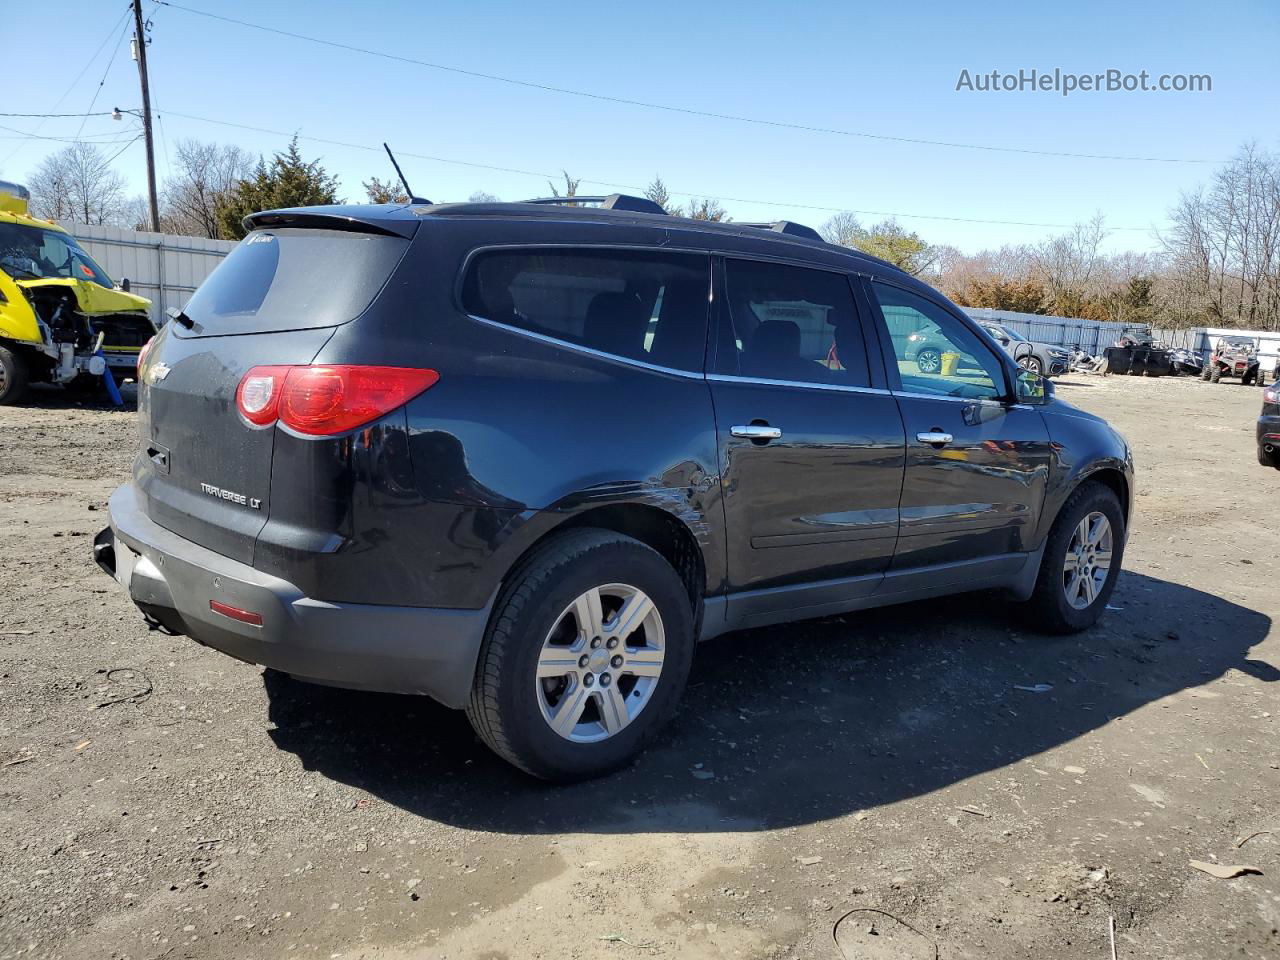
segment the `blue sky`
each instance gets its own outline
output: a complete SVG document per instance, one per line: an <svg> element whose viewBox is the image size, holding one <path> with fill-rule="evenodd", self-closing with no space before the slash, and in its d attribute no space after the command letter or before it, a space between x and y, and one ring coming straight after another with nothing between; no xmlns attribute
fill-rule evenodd
<svg viewBox="0 0 1280 960"><path fill-rule="evenodd" d="M369 0L358 5L330 0L302 3L182 0L190 8L441 64L626 99L850 131L1037 150L1209 160L1229 157L1246 139L1280 150L1280 4L1261 0L1227 3L837 3L665 2L606 4ZM380 153L314 142L307 137L338 140L484 165L583 177L583 192L612 192L594 181L643 187L659 172L672 190L722 197L734 219L823 222L832 208L1066 225L1101 211L1112 229L1111 248L1148 249L1177 194L1208 178L1213 164L1094 160L962 149L820 133L668 112L539 90L346 52L224 23L146 0L154 23L149 51L161 178L174 142L186 137L233 142L257 154L279 149L287 137L183 118L181 113L301 136L302 149L339 176L347 199L362 199L361 179L392 173ZM85 112L105 71L95 110L141 105L127 33L111 32L127 8L121 0L63 0L57 31L46 4L19 4L6 11L5 112ZM1090 73L1108 70L1212 75L1211 93L957 93L960 70L1016 72L1019 68ZM436 200L462 199L477 189L515 200L548 193L539 176L403 157L414 191ZM1 118L0 177L22 180L58 141L23 139L12 131L118 141L135 121ZM900 216L901 222L926 238L968 250L1040 239L1052 228ZM140 194L145 186L142 143L134 143L115 162Z"/></svg>

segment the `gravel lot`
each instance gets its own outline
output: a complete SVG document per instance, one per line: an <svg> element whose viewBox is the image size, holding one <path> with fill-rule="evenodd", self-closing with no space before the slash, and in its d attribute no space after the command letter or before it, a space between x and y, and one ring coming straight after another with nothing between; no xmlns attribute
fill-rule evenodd
<svg viewBox="0 0 1280 960"><path fill-rule="evenodd" d="M133 413L70 405L54 390L0 418L0 957L119 958L834 958L994 958L1108 958L1110 917L1119 958L1280 957L1280 629L1279 473L1256 465L1252 433L1261 391L1232 384L1077 375L1060 386L1061 397L1109 417L1134 443L1139 473L1136 522L1112 612L1083 636L1048 640L1024 629L1004 602L984 595L731 635L701 648L684 709L662 742L630 770L595 784L556 789L530 781L486 753L461 716L420 700L309 687L147 629L124 596L90 561L109 491L126 477L134 446ZM1189 867L1190 859L1255 865L1263 874L1220 880Z"/></svg>

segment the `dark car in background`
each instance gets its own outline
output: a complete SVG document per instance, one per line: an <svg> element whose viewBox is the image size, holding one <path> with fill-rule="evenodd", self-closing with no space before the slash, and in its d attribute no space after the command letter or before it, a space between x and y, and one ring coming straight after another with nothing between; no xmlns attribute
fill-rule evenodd
<svg viewBox="0 0 1280 960"><path fill-rule="evenodd" d="M982 326L1010 355L1020 366L1048 376L1060 376L1067 372L1070 361L1070 351L1060 346L1029 340L1021 334L1002 324L983 321Z"/></svg>
<svg viewBox="0 0 1280 960"><path fill-rule="evenodd" d="M1263 404L1256 428L1259 463L1264 466L1270 466L1280 470L1280 382L1274 382L1263 390Z"/></svg>
<svg viewBox="0 0 1280 960"><path fill-rule="evenodd" d="M482 739L501 756L538 777L573 781L625 764L676 711L698 642L732 630L910 602L914 619L945 594L994 588L1026 603L1031 622L1048 632L1082 631L1100 617L1117 580L1131 514L1133 475L1129 446L1107 423L1055 398L1052 383L1019 366L944 296L890 264L822 241L813 229L790 223L759 225L683 220L640 198L615 197L549 202L323 207L257 213L246 219L247 235L149 345L139 367L140 443L131 481L116 489L94 554L150 622L241 659L329 685L426 695L465 711ZM927 372L892 330L924 331L958 362Z"/></svg>

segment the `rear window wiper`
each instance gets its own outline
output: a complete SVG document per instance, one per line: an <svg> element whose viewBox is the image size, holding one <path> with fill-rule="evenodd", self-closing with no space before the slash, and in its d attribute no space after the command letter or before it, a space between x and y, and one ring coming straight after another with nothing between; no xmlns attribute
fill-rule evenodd
<svg viewBox="0 0 1280 960"><path fill-rule="evenodd" d="M172 320L189 329L194 328L194 321L181 309L174 307L170 307L165 310L166 315Z"/></svg>

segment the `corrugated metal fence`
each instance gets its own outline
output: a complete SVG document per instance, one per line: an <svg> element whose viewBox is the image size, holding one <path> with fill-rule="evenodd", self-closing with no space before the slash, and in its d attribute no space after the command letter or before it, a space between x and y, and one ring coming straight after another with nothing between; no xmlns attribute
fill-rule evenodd
<svg viewBox="0 0 1280 960"><path fill-rule="evenodd" d="M128 277L133 292L153 300L152 316L157 323L161 322L167 307L182 307L197 287L236 244L230 241L134 231L110 226L93 226L62 221L62 226L72 233L115 282Z"/></svg>
<svg viewBox="0 0 1280 960"><path fill-rule="evenodd" d="M982 308L963 308L974 320L999 323L1031 340L1061 346L1068 349L1079 348L1092 355L1099 355L1106 347L1114 345L1122 335L1129 332L1144 333L1150 331L1147 324L1131 324L1107 323L1078 318L1051 316Z"/></svg>

